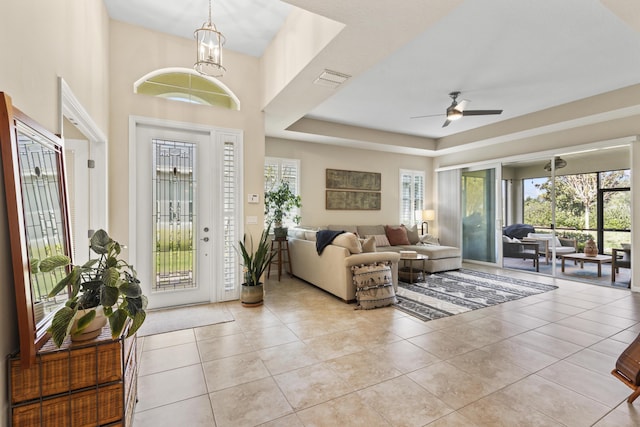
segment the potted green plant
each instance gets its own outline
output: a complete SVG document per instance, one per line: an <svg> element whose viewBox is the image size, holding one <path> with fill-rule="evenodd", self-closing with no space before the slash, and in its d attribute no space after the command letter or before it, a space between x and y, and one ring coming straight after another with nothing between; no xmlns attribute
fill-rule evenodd
<svg viewBox="0 0 640 427"><path fill-rule="evenodd" d="M50 298L64 290L70 288L69 298L63 307L56 312L49 331L55 344L59 347L68 335L76 336L89 335L79 339L91 338L98 335L101 328L108 321L114 339L120 336L129 318L133 320L126 336L132 336L144 322L146 315L147 298L143 294L133 267L120 258L121 246L103 230L97 230L90 240L90 249L100 257L90 260L81 266L73 266L72 270L49 292ZM70 259L65 255L56 255L42 260L35 268L40 271L45 272L70 265ZM97 334L89 334L89 330L95 327ZM102 314L106 318L100 321Z"/></svg>
<svg viewBox="0 0 640 427"><path fill-rule="evenodd" d="M301 207L301 197L295 194L290 188L288 182L281 182L277 187L270 191L265 192L265 214L269 222L273 222L274 226L274 234L276 238L285 238L287 234L287 229L282 227L283 219L287 217L292 209ZM293 220L297 225L300 220L300 215L295 215Z"/></svg>
<svg viewBox="0 0 640 427"><path fill-rule="evenodd" d="M271 225L270 222L268 226L262 233L258 245L254 249L254 244L253 237L250 237L250 244L248 248L243 240L239 240L236 250L241 256L244 276L244 281L241 285L241 294L240 298L242 305L250 307L262 305L264 296L263 284L260 280L265 271L275 256L275 252L272 252L268 241L270 232Z"/></svg>

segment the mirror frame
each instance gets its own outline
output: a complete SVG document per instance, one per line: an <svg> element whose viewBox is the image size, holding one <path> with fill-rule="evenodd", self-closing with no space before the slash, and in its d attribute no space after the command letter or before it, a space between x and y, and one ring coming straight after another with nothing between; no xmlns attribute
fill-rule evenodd
<svg viewBox="0 0 640 427"><path fill-rule="evenodd" d="M51 323L53 313L36 324L35 320L29 257L18 147L18 126L25 127L41 138L47 141L55 152L57 171L60 178L57 183L60 197L60 210L63 227L62 238L65 254L72 258L72 251L70 231L70 222L62 140L15 107L7 94L0 92L0 140L6 201L7 219L10 241L20 346L20 357L23 368L35 363L37 352L49 338L48 329Z"/></svg>

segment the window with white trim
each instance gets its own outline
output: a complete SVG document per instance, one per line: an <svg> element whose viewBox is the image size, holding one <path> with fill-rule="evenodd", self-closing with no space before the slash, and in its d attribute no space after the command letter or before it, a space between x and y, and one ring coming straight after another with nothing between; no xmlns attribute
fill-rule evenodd
<svg viewBox="0 0 640 427"><path fill-rule="evenodd" d="M423 171L405 170L400 169L400 222L406 225L421 224L421 212L424 207L425 181L425 174Z"/></svg>
<svg viewBox="0 0 640 427"><path fill-rule="evenodd" d="M265 157L264 170L264 189L265 193L274 189L282 182L288 183L291 190L294 194L299 195L299 181L300 163L299 159L294 159L270 157ZM296 225L293 219L301 213L299 208L295 208L284 218L283 227L292 227Z"/></svg>
<svg viewBox="0 0 640 427"><path fill-rule="evenodd" d="M196 104L214 106L240 111L240 99L221 81L214 77L203 75L192 69L175 67L155 70L147 74L134 83L134 93L159 97L171 100Z"/></svg>

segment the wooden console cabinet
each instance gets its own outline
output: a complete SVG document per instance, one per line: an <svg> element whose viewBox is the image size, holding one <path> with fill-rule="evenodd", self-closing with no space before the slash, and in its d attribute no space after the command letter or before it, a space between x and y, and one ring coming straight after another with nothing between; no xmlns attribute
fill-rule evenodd
<svg viewBox="0 0 640 427"><path fill-rule="evenodd" d="M56 348L50 340L36 354L36 363L25 369L18 358L11 359L10 364L11 422L14 427L42 427L119 426L126 427L131 426L137 397L137 374L138 370L136 336L125 339L127 327L121 339L111 339L109 326L107 324L98 338L84 342L71 342L68 338L60 349Z"/></svg>

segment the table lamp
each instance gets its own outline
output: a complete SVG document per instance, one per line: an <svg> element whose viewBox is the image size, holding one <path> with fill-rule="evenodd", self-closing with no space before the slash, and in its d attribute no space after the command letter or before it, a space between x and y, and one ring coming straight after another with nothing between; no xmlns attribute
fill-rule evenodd
<svg viewBox="0 0 640 427"><path fill-rule="evenodd" d="M426 226L426 233L428 233L428 225L429 227L428 221L436 219L435 218L435 211L430 209L428 210L423 210L422 213L422 219L421 232L424 236L425 232L425 224Z"/></svg>

